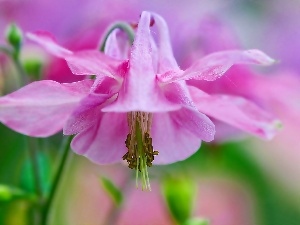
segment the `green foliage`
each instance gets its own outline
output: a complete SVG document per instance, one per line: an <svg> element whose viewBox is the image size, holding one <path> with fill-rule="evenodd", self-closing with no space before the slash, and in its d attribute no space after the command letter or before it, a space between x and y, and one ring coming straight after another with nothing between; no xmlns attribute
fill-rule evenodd
<svg viewBox="0 0 300 225"><path fill-rule="evenodd" d="M0 183L4 184L9 187L9 192L7 192L7 188L2 188L2 192L7 200L0 201L0 224L11 224L6 221L11 219L10 217L16 218L17 217L24 217L24 212L27 216L29 208L36 204L37 200L33 179L33 169L29 159L28 144L25 137L0 124ZM55 153L52 148L45 152L38 148L37 147L38 153L39 171L45 193L49 189L51 162L49 157L50 153ZM20 208L19 212L14 209ZM51 142L56 143L52 141L53 137L51 137ZM20 223L11 223L15 225Z"/></svg>
<svg viewBox="0 0 300 225"><path fill-rule="evenodd" d="M0 125L0 141L1 145L0 150L0 182L15 186L18 186L20 181L20 175L22 171L23 163L25 158L27 158L27 153L25 145L25 141L24 136L13 131L1 124Z"/></svg>
<svg viewBox="0 0 300 225"><path fill-rule="evenodd" d="M0 183L5 184L9 186L19 187L20 183L20 176L24 159L28 156L25 148L25 144L24 137L21 135L0 124L0 166ZM7 201L0 204L0 224L6 224L5 222L13 204L11 201Z"/></svg>
<svg viewBox="0 0 300 225"><path fill-rule="evenodd" d="M282 225L280 224L298 225L300 220L300 210L292 200L288 198L287 194L282 192L279 185L273 183L257 164L255 162L251 156L247 154L242 145L238 145L233 143L230 143L220 146L220 149L223 159L222 167L229 172L248 184L254 192L257 198L257 202L258 216L262 225Z"/></svg>
<svg viewBox="0 0 300 225"><path fill-rule="evenodd" d="M182 166L188 166L196 170L199 175L211 172L222 175L228 175L248 186L248 188L252 191L256 198L256 205L258 222L262 225L280 225L285 224L294 225L298 225L300 220L300 209L293 200L280 186L280 185L269 179L268 175L255 161L247 152L243 142L233 142L220 145L203 145L198 153L186 161L182 162Z"/></svg>
<svg viewBox="0 0 300 225"><path fill-rule="evenodd" d="M169 210L174 219L180 224L184 223L184 222L190 218L193 208L194 203L193 200L194 199L196 194L196 190L194 182L191 180L181 177L172 178L170 177L171 178L166 178L163 182L162 189L163 195L167 204Z"/></svg>
<svg viewBox="0 0 300 225"><path fill-rule="evenodd" d="M104 189L111 197L114 203L118 206L120 206L122 204L123 200L123 195L121 191L112 181L107 178L103 177L101 177L100 180L102 185Z"/></svg>
<svg viewBox="0 0 300 225"><path fill-rule="evenodd" d="M37 159L39 168L38 175L39 173L40 182L42 186L41 188L42 188L43 193L47 193L48 192L50 187L51 167L51 163L49 158L44 152L39 149L38 150ZM29 157L24 160L23 166L21 171L20 182L20 187L21 187L29 192L33 193L36 191L35 188L35 182L33 173L34 167L33 169L32 163Z"/></svg>

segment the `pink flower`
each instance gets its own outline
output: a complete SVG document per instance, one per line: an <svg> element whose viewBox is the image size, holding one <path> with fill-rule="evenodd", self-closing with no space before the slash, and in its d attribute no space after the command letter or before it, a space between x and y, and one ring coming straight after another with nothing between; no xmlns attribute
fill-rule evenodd
<svg viewBox="0 0 300 225"><path fill-rule="evenodd" d="M245 99L252 102L251 106L247 106L248 110L259 110L262 117L262 121L257 118L253 125L256 123L261 123L260 127L265 125L263 133L259 134L260 131L254 127L250 128L261 137L271 138L276 131L275 127L280 127L280 122L272 117L271 113L276 115L273 109L268 106L270 99L275 97L274 95L266 94L266 90L273 89L273 83L276 83L276 76L272 76L264 77L263 74L254 74L250 69L243 66L235 66L227 72L225 76L213 82L192 79L186 82L188 85L204 91L212 96L212 97L219 96L234 98L236 102L241 102ZM230 28L221 23L213 17L208 17L202 21L198 29L201 32L193 33L193 36L183 47L182 42L179 44L181 51L176 53L181 55L182 60L180 62L183 67L187 67L191 65L195 59L199 58L203 54L216 54L215 51L222 51L225 49L240 48L237 38ZM230 138L236 138L239 131L233 127L229 127L226 123L229 121L220 120L215 122L217 132L215 138L218 141ZM203 112L212 117L214 116L204 111ZM285 98L285 102L290 100ZM278 84L283 87L282 83ZM282 96L283 92L279 92Z"/></svg>
<svg viewBox="0 0 300 225"><path fill-rule="evenodd" d="M56 56L64 58L75 75L97 75L95 82L88 79L74 83L62 84L52 81L41 81L32 83L15 92L0 98L0 121L17 131L30 136L45 137L53 134L62 129L65 135L76 135L71 144L72 148L76 153L84 155L94 162L101 164L117 162L122 158L127 160L130 168L137 168L142 171L143 176L147 176L147 166L151 166L153 159L155 164L163 164L175 162L187 158L199 148L201 140L208 141L213 140L215 132L214 124L205 114L223 121L261 137L268 138L274 134L273 118L250 102L242 98L229 96L212 96L194 87L186 85L185 79L213 81L219 78L234 64L239 63L269 65L274 61L259 50L249 50L245 51L233 50L215 53L198 60L190 67L184 71L179 68L173 56L166 23L163 18L154 13L142 12L129 58L124 60L127 56L127 52L118 47L117 29L109 37L104 54L94 50L72 52L58 45L50 35L45 33L28 34L29 38L39 43ZM155 20L159 36L157 45L151 35L149 26L151 17Z"/></svg>
<svg viewBox="0 0 300 225"><path fill-rule="evenodd" d="M234 64L254 64L269 65L274 61L259 50L249 50L245 51L235 50L229 50L221 52L217 52L209 55L195 62L188 68L184 71L180 70L173 56L172 51L166 40L169 40L166 24L162 18L156 15L155 20L162 36L160 43L160 52L161 68L159 72L158 79L163 83L171 83L177 81L188 80L187 85L189 92L194 103L198 110L211 117L248 132L260 137L269 139L273 137L280 123L272 115L258 107L253 103L239 96L225 95L210 95L197 88L197 84L194 87L194 83L207 83L207 81L214 81L221 77Z"/></svg>

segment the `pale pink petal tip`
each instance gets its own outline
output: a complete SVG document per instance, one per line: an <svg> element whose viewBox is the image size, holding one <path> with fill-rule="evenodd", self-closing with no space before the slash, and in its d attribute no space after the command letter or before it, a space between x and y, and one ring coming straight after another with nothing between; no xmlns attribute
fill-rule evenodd
<svg viewBox="0 0 300 225"><path fill-rule="evenodd" d="M43 47L49 52L54 55L58 57L64 58L65 57L72 54L72 51L69 50L62 47L63 46L58 45L55 39L51 33L44 31L36 31L38 32L30 33L26 33L27 38L35 42Z"/></svg>
<svg viewBox="0 0 300 225"><path fill-rule="evenodd" d="M259 107L253 103L243 98L235 96L223 95L209 95L194 87L190 87L190 92L198 110L213 118L217 119L235 127L257 136L264 139L271 139L277 132L281 125L280 121L279 121L270 114Z"/></svg>
<svg viewBox="0 0 300 225"><path fill-rule="evenodd" d="M281 121L276 119L277 120L273 120L269 125L268 123L268 129L265 130L269 131L265 134L265 136L267 140L271 140L276 134L279 131L283 128L283 125Z"/></svg>
<svg viewBox="0 0 300 225"><path fill-rule="evenodd" d="M270 140L274 138L274 137L277 133L283 126L280 120L274 120L270 122L265 122L257 123L256 128L257 129L249 130L245 130L261 138L266 140Z"/></svg>
<svg viewBox="0 0 300 225"><path fill-rule="evenodd" d="M172 72L167 72L158 76L158 78L161 82L168 83L181 80L186 80L193 79L211 81L218 79L224 75L233 65L242 64L254 64L266 66L277 62L261 51L256 49L250 50L232 50L217 52L208 55L198 60L191 66L183 72L179 70Z"/></svg>
<svg viewBox="0 0 300 225"><path fill-rule="evenodd" d="M268 55L261 51L256 49L250 49L252 50L248 50L244 51L244 54L249 58L253 59L253 63L256 63L262 65L270 65L276 62L277 61L270 57Z"/></svg>

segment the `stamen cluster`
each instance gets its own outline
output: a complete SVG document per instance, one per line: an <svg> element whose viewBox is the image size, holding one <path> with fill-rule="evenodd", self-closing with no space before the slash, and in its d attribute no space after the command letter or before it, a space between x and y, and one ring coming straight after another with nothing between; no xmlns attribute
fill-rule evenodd
<svg viewBox="0 0 300 225"><path fill-rule="evenodd" d="M143 184L143 189L150 189L149 179L148 175L147 166L151 167L155 155L158 155L159 152L153 150L152 139L150 136L150 130L152 122L152 114L144 112L130 112L127 117L128 121L129 129L130 131L125 142L128 151L122 158L128 162L128 167L132 169L136 169L137 173L136 176L138 179L138 173L140 172L142 176Z"/></svg>

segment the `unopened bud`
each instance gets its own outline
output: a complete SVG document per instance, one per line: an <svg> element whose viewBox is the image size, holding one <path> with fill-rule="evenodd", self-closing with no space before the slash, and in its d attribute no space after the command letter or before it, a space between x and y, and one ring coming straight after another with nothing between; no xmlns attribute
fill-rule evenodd
<svg viewBox="0 0 300 225"><path fill-rule="evenodd" d="M15 24L10 24L7 29L6 32L6 39L9 44L13 46L13 48L19 51L20 48L23 40L23 34L20 28Z"/></svg>
<svg viewBox="0 0 300 225"><path fill-rule="evenodd" d="M0 185L0 200L3 201L7 201L11 199L13 195L9 187L4 185Z"/></svg>

